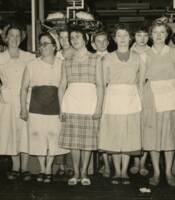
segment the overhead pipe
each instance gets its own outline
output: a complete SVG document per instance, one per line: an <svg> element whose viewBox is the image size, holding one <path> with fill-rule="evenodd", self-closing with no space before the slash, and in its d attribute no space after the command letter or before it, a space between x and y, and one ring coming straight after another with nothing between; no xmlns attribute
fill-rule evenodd
<svg viewBox="0 0 175 200"><path fill-rule="evenodd" d="M31 0L31 17L32 31L32 51L35 52L36 50L36 23L35 25L36 21L36 7L35 0Z"/></svg>

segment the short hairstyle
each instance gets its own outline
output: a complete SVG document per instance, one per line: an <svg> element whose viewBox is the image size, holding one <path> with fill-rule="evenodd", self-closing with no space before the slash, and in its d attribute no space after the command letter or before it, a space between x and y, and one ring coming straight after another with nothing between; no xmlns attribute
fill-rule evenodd
<svg viewBox="0 0 175 200"><path fill-rule="evenodd" d="M111 35L113 39L115 38L116 34L117 31L120 30L124 30L128 32L130 37L132 37L132 33L131 33L129 25L125 23L118 23L120 24L115 24L112 30L112 34Z"/></svg>
<svg viewBox="0 0 175 200"><path fill-rule="evenodd" d="M42 37L48 37L50 40L52 44L56 46L56 42L52 35L48 32L43 32L45 33L41 33L38 38L39 40L40 41Z"/></svg>
<svg viewBox="0 0 175 200"><path fill-rule="evenodd" d="M10 24L7 28L5 32L5 34L6 38L10 30L14 29L19 30L21 37L21 41L22 39L23 33L23 29L22 28L19 24L15 23L11 23L13 24Z"/></svg>
<svg viewBox="0 0 175 200"><path fill-rule="evenodd" d="M69 42L71 45L71 40L70 36L72 32L74 32L81 33L83 38L83 41L84 39L86 46L88 44L88 40L87 33L79 27L78 26L74 26L74 27L69 28L68 35Z"/></svg>
<svg viewBox="0 0 175 200"><path fill-rule="evenodd" d="M167 23L160 20L156 20L154 21L153 22L151 27L150 25L149 33L150 31L150 35L151 35L154 28L160 26L164 26L166 30L167 34L167 38L165 39L165 43L168 44L171 38L172 33L172 29L171 28Z"/></svg>
<svg viewBox="0 0 175 200"><path fill-rule="evenodd" d="M108 42L110 38L109 39L109 35L108 32L107 32L103 30L99 30L97 31L93 34L92 35L92 42L95 42L96 37L103 35L107 38Z"/></svg>
<svg viewBox="0 0 175 200"><path fill-rule="evenodd" d="M56 54L57 50L56 46L57 48L56 42L53 36L48 32L44 32L40 34L38 38L39 40L40 41L42 37L48 37L53 45L55 46L55 50L54 54Z"/></svg>
<svg viewBox="0 0 175 200"><path fill-rule="evenodd" d="M151 34L153 30L153 29L158 26L164 26L168 34L171 33L172 33L172 29L171 28L167 23L155 20L150 27L150 28L149 30Z"/></svg>
<svg viewBox="0 0 175 200"><path fill-rule="evenodd" d="M150 34L149 33L149 26L146 24L142 24L135 30L135 34L139 32L142 32Z"/></svg>

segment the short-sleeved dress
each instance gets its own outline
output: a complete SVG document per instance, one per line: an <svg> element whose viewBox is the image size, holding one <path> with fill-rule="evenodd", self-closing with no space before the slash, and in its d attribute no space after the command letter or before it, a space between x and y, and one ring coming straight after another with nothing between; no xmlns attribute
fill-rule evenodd
<svg viewBox="0 0 175 200"><path fill-rule="evenodd" d="M0 77L2 84L1 89L1 93L4 103L0 102L0 154L9 155L16 155L20 152L28 153L28 137L26 125L26 122L20 119L20 91L22 78L24 70L27 64L35 58L34 54L20 50L19 54L19 58L14 59L10 58L8 51L6 51L0 54Z"/></svg>
<svg viewBox="0 0 175 200"><path fill-rule="evenodd" d="M61 67L62 61L56 58L53 65L46 63L39 58L37 58L27 66L29 74L30 85L31 91L31 98L29 108L29 118L28 122L29 134L29 154L34 155L39 155L43 156L48 155L56 155L68 153L69 151L64 149L58 148L58 142L61 124L59 118L58 95L58 90L60 82L61 71Z"/></svg>
<svg viewBox="0 0 175 200"><path fill-rule="evenodd" d="M106 85L103 107L103 111L100 125L99 144L99 149L111 152L133 152L141 150L141 141L140 120L141 104L136 84L137 80L137 76L139 71L139 57L134 53L130 52L130 55L128 61L120 61L115 51L105 56L103 60L104 77Z"/></svg>
<svg viewBox="0 0 175 200"><path fill-rule="evenodd" d="M165 45L161 52L159 54L153 46L143 57L144 62L145 60L146 72L146 82L144 90L144 99L143 97L144 102L143 106L144 120L143 149L145 150L152 151L159 151L164 150L166 151L175 149L175 111L174 113L175 107L175 50Z"/></svg>
<svg viewBox="0 0 175 200"><path fill-rule="evenodd" d="M97 148L99 122L99 120L93 120L92 117L95 111L97 102L96 81L96 72L97 56L87 51L86 51L81 58L70 57L65 60L65 67L68 86L64 95L62 103L62 110L66 115L66 120L62 123L62 127L59 142L59 146L69 149L88 150L96 150Z"/></svg>
<svg viewBox="0 0 175 200"><path fill-rule="evenodd" d="M140 57L141 58L143 54L146 54L150 49L150 48L147 44L144 49L141 50L137 48L136 43L134 43L131 48L130 50L135 53L139 55ZM142 132L141 136L142 135L141 139L143 140L144 125L143 124L143 110L142 108L141 117L141 134ZM143 144L143 141L142 142Z"/></svg>
<svg viewBox="0 0 175 200"><path fill-rule="evenodd" d="M147 44L144 49L141 51L137 48L136 43L134 43L131 48L130 50L133 52L138 53L136 54L140 55L147 52L150 48Z"/></svg>

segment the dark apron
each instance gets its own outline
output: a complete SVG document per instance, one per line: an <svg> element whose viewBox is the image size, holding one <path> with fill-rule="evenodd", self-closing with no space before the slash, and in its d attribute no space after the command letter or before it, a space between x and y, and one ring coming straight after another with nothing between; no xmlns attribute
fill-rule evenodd
<svg viewBox="0 0 175 200"><path fill-rule="evenodd" d="M60 110L59 106L58 93L58 88L55 86L35 86L33 87L32 87L30 104L29 108L29 112L31 113L47 115L58 115Z"/></svg>

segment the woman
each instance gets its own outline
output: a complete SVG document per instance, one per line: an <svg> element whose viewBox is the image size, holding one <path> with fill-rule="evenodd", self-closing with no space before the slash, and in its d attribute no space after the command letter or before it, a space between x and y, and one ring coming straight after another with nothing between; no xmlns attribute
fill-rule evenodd
<svg viewBox="0 0 175 200"><path fill-rule="evenodd" d="M100 117L102 102L103 93L102 80L100 61L98 60L97 56L92 54L86 50L87 39L84 32L77 28L73 28L70 32L69 36L71 45L74 49L74 55L66 59L64 67L62 69L62 78L60 87L60 91L59 95L61 104L62 119L64 119L63 125L61 130L60 139L59 145L64 148L70 149L72 154L74 171L74 176L68 180L68 185L76 185L80 179L82 185L89 185L91 184L90 180L87 176L87 170L90 157L92 150L97 150L97 141L98 137L97 134L98 130L99 122L98 118Z"/></svg>
<svg viewBox="0 0 175 200"><path fill-rule="evenodd" d="M68 57L72 56L72 55L74 51L74 50L70 44L69 40L69 36L68 27L65 25L64 29L60 30L58 33L58 37L60 44L61 48L60 52L62 56L64 59Z"/></svg>
<svg viewBox="0 0 175 200"><path fill-rule="evenodd" d="M69 42L69 38L68 36L69 34L67 25L65 23L64 27L61 27L58 33L58 40L59 42L61 47L60 51L57 51L57 56L59 59L63 59L63 60L73 55L73 51L74 51ZM54 162L55 163L59 166L57 173L57 174L62 176L63 175L67 174L68 175L72 175L73 173L72 159L71 154L65 154L67 155L59 156L58 156Z"/></svg>
<svg viewBox="0 0 175 200"><path fill-rule="evenodd" d="M109 37L107 32L103 30L99 30L93 34L92 43L93 48L96 50L96 55L97 55L102 58L104 56L109 53L107 49L109 45ZM111 170L110 169L110 164L109 159L110 159L109 155L105 152L102 152L102 155L99 160L103 160L104 164L105 165L100 166L99 172L106 178L110 177Z"/></svg>
<svg viewBox="0 0 175 200"><path fill-rule="evenodd" d="M154 171L153 177L151 177L149 181L150 185L158 185L160 181L160 169L159 164L160 156L160 152L163 151L165 155L165 172L167 181L170 186L175 186L175 180L173 176L171 171L175 146L175 126L174 128L175 113L175 57L174 59L175 51L173 48L168 47L165 43L170 29L166 23L156 20L153 24L151 28L151 33L153 44L152 48L147 52L143 58L145 62L145 67L146 71L145 75L146 81L144 96L144 129L143 146L144 150L149 151L150 153Z"/></svg>
<svg viewBox="0 0 175 200"><path fill-rule="evenodd" d="M117 44L118 49L114 52L105 56L103 60L104 82L106 88L105 93L103 110L100 128L100 133L99 148L108 152L112 153L115 171L115 175L112 180L112 184L117 184L121 182L123 184L129 184L130 182L127 172L129 162L130 158L130 154L134 154L136 152L141 150L140 120L141 104L137 87L137 82L141 92L142 90L142 72L138 55L136 53L130 52L129 47L130 42L131 38L128 26L125 24L117 24L114 28L113 36L114 40Z"/></svg>
<svg viewBox="0 0 175 200"><path fill-rule="evenodd" d="M30 61L34 59L34 55L30 53L20 50L19 46L23 38L23 31L17 24L13 24L8 26L5 36L7 45L7 50L3 53L0 54L0 78L2 83L0 91L0 155L12 155L12 170L8 174L8 179L12 180L17 179L20 175L20 170L22 173L22 177L24 181L31 179L30 175L28 171L28 136L26 127L26 123L20 119L20 94L21 82L23 73L26 66ZM20 151L21 153L21 165L20 162Z"/></svg>
<svg viewBox="0 0 175 200"><path fill-rule="evenodd" d="M25 70L22 84L21 95L21 118L26 121L28 118L27 99L28 89L31 88L31 98L29 108L29 118L28 122L29 130L29 154L38 156L38 158L40 165L40 172L37 177L38 182L43 182L47 183L51 182L52 175L51 174L51 168L53 161L55 155L68 153L68 150L59 149L57 146L60 128L59 113L58 90L60 82L61 74L61 69L62 61L56 58L56 43L53 37L48 33L44 33L39 36L40 57L36 59L28 65Z"/></svg>
<svg viewBox="0 0 175 200"><path fill-rule="evenodd" d="M134 35L135 39L135 43L132 45L131 50L132 51L138 54L139 55L143 55L141 54L148 52L150 48L147 44L149 40L149 28L144 25L141 25L136 31ZM149 172L145 165L148 153L144 151L142 156L140 157L134 157L134 166L133 166L130 168L130 172L133 174L137 174L139 171L140 175L144 176L148 175ZM142 131L143 133L143 130Z"/></svg>

